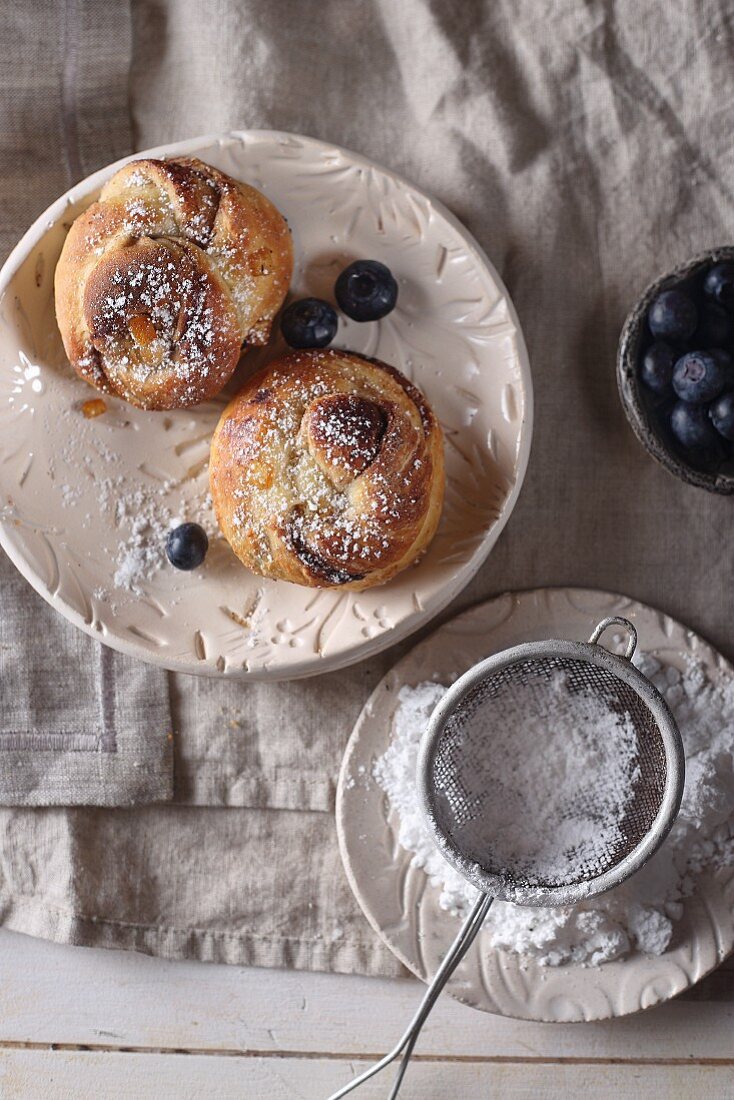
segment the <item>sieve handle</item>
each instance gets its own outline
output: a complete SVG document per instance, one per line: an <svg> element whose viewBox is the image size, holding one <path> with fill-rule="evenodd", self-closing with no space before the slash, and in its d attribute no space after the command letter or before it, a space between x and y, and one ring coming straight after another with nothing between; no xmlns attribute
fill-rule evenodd
<svg viewBox="0 0 734 1100"><path fill-rule="evenodd" d="M494 899L488 895L481 893L464 922L426 991L410 1024L393 1050L378 1062L331 1095L330 1100L339 1100L393 1062L402 1054L401 1062L389 1095L389 1100L395 1100L421 1029L446 983L465 955L481 928Z"/></svg>
<svg viewBox="0 0 734 1100"><path fill-rule="evenodd" d="M623 627L627 632L629 636L626 648L624 654L625 659L630 660L634 654L637 647L638 637L636 629L632 623L625 618L617 616L605 617L597 624L589 639L589 644L599 644L599 640L603 633L612 625L618 625Z"/></svg>

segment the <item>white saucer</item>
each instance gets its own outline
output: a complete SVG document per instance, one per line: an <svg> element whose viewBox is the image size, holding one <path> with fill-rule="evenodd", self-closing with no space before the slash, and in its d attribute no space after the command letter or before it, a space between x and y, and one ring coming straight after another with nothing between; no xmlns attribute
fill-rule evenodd
<svg viewBox="0 0 734 1100"><path fill-rule="evenodd" d="M619 595L581 589L543 589L504 595L460 615L418 645L380 682L362 711L347 748L340 776L337 800L337 826L342 857L349 881L368 920L397 958L423 980L434 973L457 932L460 922L438 906L439 889L432 887L423 871L411 866L411 855L398 845L395 816L386 814L385 794L372 778L373 761L386 751L398 690L404 685L433 679L446 684L487 655L526 641L559 638L585 640L601 617L622 614L637 626L640 649L680 668L686 654L695 654L712 682L734 675L734 669L699 636L658 611ZM522 1019L553 1022L597 1020L626 1015L667 1000L693 985L713 969L734 949L734 868L700 877L696 894L685 901L683 918L675 924L674 939L665 954L653 958L637 953L599 967L574 965L542 968L536 961L489 948L481 932L447 989L456 998L482 1010Z"/></svg>
<svg viewBox="0 0 734 1100"><path fill-rule="evenodd" d="M381 322L359 325L342 317L336 345L380 358L398 367L425 391L446 432L448 488L441 528L426 558L386 586L359 594L308 589L258 578L243 569L222 539L216 538L204 566L192 574L177 573L163 558L164 527L173 520L198 519L215 535L214 517L206 506L208 442L226 397L196 408L167 414L143 412L115 399L99 419L85 420L80 406L96 393L73 375L65 359L53 312L53 272L69 223L94 197L118 164L96 173L59 199L27 232L0 273L0 543L34 588L71 622L114 648L172 670L255 679L305 677L349 664L383 649L423 625L466 585L486 558L514 507L527 466L532 428L532 392L528 360L515 312L500 278L475 241L448 211L417 189L361 157L310 138L260 130L200 138L137 154L141 156L194 155L264 190L286 216L293 230L297 264L292 293L331 297L334 280L345 264L360 256L388 263L400 285L398 308ZM122 499L133 514L139 494L157 518L160 567L130 591L121 584L120 556L130 537L130 518L115 517L115 501ZM246 354L239 369L238 380L284 348L275 338L264 352Z"/></svg>

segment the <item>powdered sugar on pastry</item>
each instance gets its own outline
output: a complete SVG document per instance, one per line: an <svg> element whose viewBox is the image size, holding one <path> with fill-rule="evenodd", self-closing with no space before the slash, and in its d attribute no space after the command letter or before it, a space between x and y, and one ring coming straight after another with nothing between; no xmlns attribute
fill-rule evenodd
<svg viewBox="0 0 734 1100"><path fill-rule="evenodd" d="M252 378L223 413L212 442L210 480L215 509L222 531L243 563L257 573L317 587L334 586L365 588L381 583L414 561L427 546L438 524L443 496L443 446L440 428L423 395L392 367L349 353L334 350L290 354Z"/></svg>
<svg viewBox="0 0 734 1100"><path fill-rule="evenodd" d="M90 383L146 409L167 409L190 406L215 395L232 375L244 344L266 343L272 322L287 292L293 264L291 237L282 216L261 193L192 158L135 161L119 170L103 188L99 200L73 222L57 266L55 286L57 317L67 355L75 370Z"/></svg>

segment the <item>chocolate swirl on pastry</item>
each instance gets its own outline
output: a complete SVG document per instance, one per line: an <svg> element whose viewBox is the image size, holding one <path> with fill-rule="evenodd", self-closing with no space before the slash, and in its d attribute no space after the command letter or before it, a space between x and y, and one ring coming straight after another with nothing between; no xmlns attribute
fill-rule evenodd
<svg viewBox="0 0 734 1100"><path fill-rule="evenodd" d="M291 239L285 221L270 201L256 190L190 157L166 161L142 160L125 165L105 184L98 200L73 222L57 265L55 281L56 313L67 356L78 374L93 385L149 410L191 406L215 395L232 375L244 345L267 343L272 321L287 293L293 264Z"/></svg>
<svg viewBox="0 0 734 1100"><path fill-rule="evenodd" d="M383 583L416 560L432 540L440 516L444 486L442 433L425 397L393 367L349 353L332 350L299 352L287 355L253 377L223 413L211 444L210 487L220 527L240 560L256 573L314 587L366 588Z"/></svg>

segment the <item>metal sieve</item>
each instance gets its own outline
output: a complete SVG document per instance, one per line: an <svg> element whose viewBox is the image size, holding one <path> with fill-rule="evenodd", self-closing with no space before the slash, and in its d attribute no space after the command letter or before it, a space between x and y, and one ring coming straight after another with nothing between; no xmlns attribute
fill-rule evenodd
<svg viewBox="0 0 734 1100"><path fill-rule="evenodd" d="M660 846L678 814L684 783L684 751L678 727L660 693L631 662L637 643L636 629L628 620L614 616L600 621L587 643L558 639L520 645L481 661L451 686L434 711L420 745L417 773L418 794L432 838L447 861L481 892L430 984L411 1023L395 1048L384 1058L331 1096L337 1100L403 1055L389 1097L396 1097L421 1027L441 991L480 930L494 899L532 906L571 905L619 885L642 866ZM542 713L551 703L550 690L563 692L566 711L589 723L589 702L599 703L631 732L635 767L630 769L623 811L611 848L571 867L567 873L535 873L531 861L511 861L490 842L465 829L482 811L482 800L476 797L476 781L467 784L467 777L486 774L491 785L493 730L517 728L530 713ZM599 645L602 634L615 623L629 635L623 657ZM490 785L486 797L494 796Z"/></svg>

